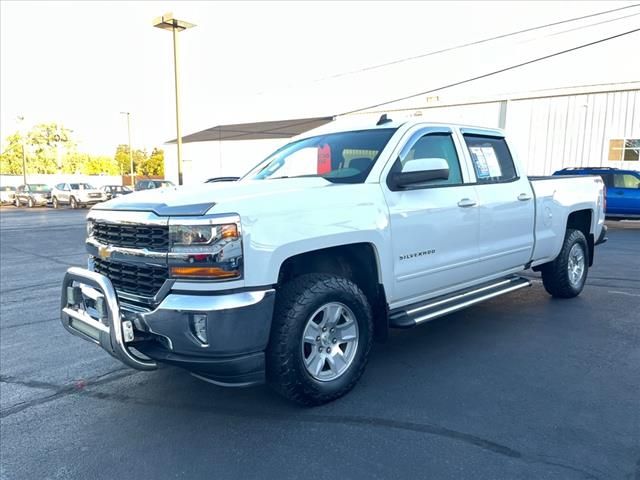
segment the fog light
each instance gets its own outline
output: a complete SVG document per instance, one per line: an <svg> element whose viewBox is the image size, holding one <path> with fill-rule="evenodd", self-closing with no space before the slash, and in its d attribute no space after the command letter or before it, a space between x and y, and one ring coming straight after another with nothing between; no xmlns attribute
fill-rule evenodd
<svg viewBox="0 0 640 480"><path fill-rule="evenodd" d="M208 345L207 328L207 314L193 314L191 320L191 328L192 332L197 339L204 345Z"/></svg>

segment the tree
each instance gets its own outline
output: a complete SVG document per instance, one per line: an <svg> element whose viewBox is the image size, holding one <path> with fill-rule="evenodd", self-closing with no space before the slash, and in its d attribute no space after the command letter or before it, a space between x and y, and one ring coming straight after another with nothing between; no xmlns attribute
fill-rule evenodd
<svg viewBox="0 0 640 480"><path fill-rule="evenodd" d="M74 150L75 145L70 136L71 131L55 123L47 123L34 126L26 135L24 139L26 159L26 167L27 173L56 173L61 167L63 156ZM22 137L18 131L6 138L7 148L2 152L0 169L3 173L12 174L22 174Z"/></svg>
<svg viewBox="0 0 640 480"><path fill-rule="evenodd" d="M62 158L64 154L75 149L75 144L71 139L71 131L64 127L55 123L43 123L33 127L27 136L27 142L29 155L27 157L27 171L30 173L56 173L62 166Z"/></svg>
<svg viewBox="0 0 640 480"><path fill-rule="evenodd" d="M155 176L164 176L164 150L155 147L151 154L141 166L139 170L142 175Z"/></svg>
<svg viewBox="0 0 640 480"><path fill-rule="evenodd" d="M0 174L14 175L18 175L22 174L22 138L19 132L17 132L7 137L6 142L6 147L0 155Z"/></svg>

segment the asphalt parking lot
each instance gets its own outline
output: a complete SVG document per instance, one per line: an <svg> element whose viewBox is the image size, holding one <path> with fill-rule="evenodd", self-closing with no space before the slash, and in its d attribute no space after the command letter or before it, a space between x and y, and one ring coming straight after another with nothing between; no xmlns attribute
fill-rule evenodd
<svg viewBox="0 0 640 480"><path fill-rule="evenodd" d="M551 300L536 277L533 287L466 310L412 330L393 332L388 343L375 345L369 366L358 386L342 400L309 410L288 403L265 387L226 389L204 383L173 367L147 373L127 369L98 348L67 333L59 323L59 286L66 267L85 264L83 210L3 208L0 213L0 461L1 479L176 478L270 478L589 479L640 479L640 223L610 223L609 242L599 248L583 295L574 300Z"/></svg>

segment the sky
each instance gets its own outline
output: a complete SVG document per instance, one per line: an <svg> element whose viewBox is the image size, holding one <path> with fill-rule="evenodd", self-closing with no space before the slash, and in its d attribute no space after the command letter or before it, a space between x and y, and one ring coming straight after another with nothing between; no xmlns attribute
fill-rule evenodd
<svg viewBox="0 0 640 480"><path fill-rule="evenodd" d="M44 122L59 122L71 129L81 151L112 156L117 144L127 142L126 118L119 112L131 111L133 147L151 149L176 136L171 33L151 27L153 18L171 10L178 17L198 26L179 34L183 135L222 123L290 118L296 116L331 115L427 89L566 48L640 27L640 7L499 41L331 79L326 77L528 27L634 4L630 2L278 2L101 2L95 1L51 2L0 2L0 134L3 139L18 128L17 115L24 116L23 128ZM640 80L640 65L637 59L640 37L638 33L461 87L432 94L447 99L578 85ZM606 23L594 23L625 16L629 17ZM424 103L426 96L414 99Z"/></svg>

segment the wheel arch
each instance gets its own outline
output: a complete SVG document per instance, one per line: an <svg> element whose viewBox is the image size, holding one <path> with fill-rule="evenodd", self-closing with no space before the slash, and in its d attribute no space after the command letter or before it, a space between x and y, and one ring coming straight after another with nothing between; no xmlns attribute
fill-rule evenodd
<svg viewBox="0 0 640 480"><path fill-rule="evenodd" d="M278 286L299 276L309 273L328 273L347 278L355 283L362 290L370 304L374 321L374 333L376 338L380 340L386 339L388 332L388 307L381 268L379 252L375 245L369 242L358 242L331 246L298 253L290 256L282 261L278 270Z"/></svg>
<svg viewBox="0 0 640 480"><path fill-rule="evenodd" d="M588 244L589 266L593 266L595 240L594 235L592 232L592 222L594 217L592 209L584 209L580 210L577 210L570 213L567 218L566 231L570 229L578 230L582 232L586 239Z"/></svg>

